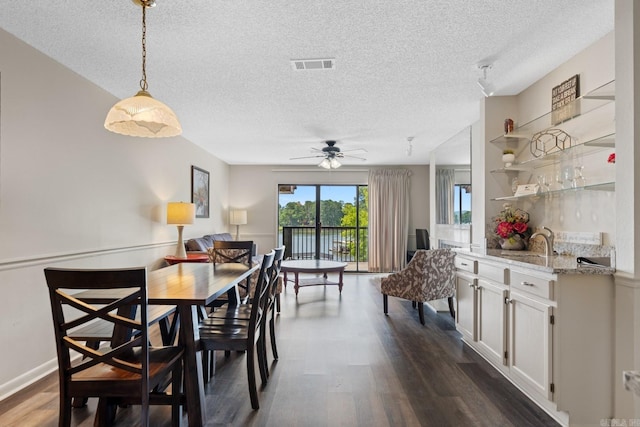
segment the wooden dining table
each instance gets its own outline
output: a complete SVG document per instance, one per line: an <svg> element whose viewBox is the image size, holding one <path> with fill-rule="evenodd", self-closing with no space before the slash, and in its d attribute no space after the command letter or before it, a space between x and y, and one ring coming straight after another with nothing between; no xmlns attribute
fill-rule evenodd
<svg viewBox="0 0 640 427"><path fill-rule="evenodd" d="M234 263L216 264L215 270L213 264L181 263L149 272L147 276L148 305L176 305L179 318L179 343L184 349L184 390L189 426L203 426L206 420L202 360L199 356L199 310L224 294L228 294L229 304L238 303L238 294L236 285L251 275L260 265L249 267L244 264ZM74 295L80 299L92 303L102 303L107 296L96 290L87 290Z"/></svg>

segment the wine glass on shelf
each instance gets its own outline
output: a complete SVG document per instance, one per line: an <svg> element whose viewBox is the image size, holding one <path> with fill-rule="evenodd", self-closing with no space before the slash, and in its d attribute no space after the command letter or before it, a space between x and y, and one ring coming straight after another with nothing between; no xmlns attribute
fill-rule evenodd
<svg viewBox="0 0 640 427"><path fill-rule="evenodd" d="M574 167L574 175L572 183L573 188L581 188L585 186L586 184L586 179L584 178L583 171L584 166L580 165Z"/></svg>
<svg viewBox="0 0 640 427"><path fill-rule="evenodd" d="M539 188L538 192L541 193L547 192L547 186L546 175L542 174L537 176L537 183Z"/></svg>

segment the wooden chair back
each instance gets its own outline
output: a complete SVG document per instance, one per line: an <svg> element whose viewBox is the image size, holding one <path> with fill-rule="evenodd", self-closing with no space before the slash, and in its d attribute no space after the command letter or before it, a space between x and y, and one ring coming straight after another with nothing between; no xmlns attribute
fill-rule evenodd
<svg viewBox="0 0 640 427"><path fill-rule="evenodd" d="M268 253L263 255L263 259L261 265L259 274L256 285L253 302L252 303L249 323L250 327L249 336L249 340L255 341L259 335L259 328L260 330L264 318L270 293L270 274L274 260L275 253L273 250Z"/></svg>
<svg viewBox="0 0 640 427"><path fill-rule="evenodd" d="M214 241L214 245L209 252L210 257L210 261L214 263L214 268L216 263L243 263L250 267L252 262L253 241Z"/></svg>
<svg viewBox="0 0 640 427"><path fill-rule="evenodd" d="M267 308L269 310L273 309L277 292L278 284L278 280L281 270L281 265L284 258L285 250L286 250L285 245L274 249L274 259L271 268L269 272L269 298Z"/></svg>
<svg viewBox="0 0 640 427"><path fill-rule="evenodd" d="M141 425L147 425L151 391L160 381L159 376L165 376L180 366L182 350L174 347L163 348L165 358L154 358L153 374L150 374L150 361L146 276L146 267L126 269L96 270L83 270L48 268L44 271L49 291L55 334L59 368L60 398L60 425L69 425L71 416L71 399L75 397L97 397L122 398L141 403ZM114 332L110 347L93 348L74 335L75 331L95 322L112 325ZM88 302L77 298L73 295L84 290L104 290L100 297ZM179 385L173 392L178 397L169 403L175 404L174 413L179 417ZM84 357L78 363L72 360L72 350Z"/></svg>

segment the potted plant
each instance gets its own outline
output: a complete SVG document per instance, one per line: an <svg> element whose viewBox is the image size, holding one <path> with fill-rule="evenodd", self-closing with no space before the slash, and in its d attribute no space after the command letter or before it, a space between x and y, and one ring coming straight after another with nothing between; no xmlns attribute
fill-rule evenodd
<svg viewBox="0 0 640 427"><path fill-rule="evenodd" d="M505 167L509 167L512 166L512 165L515 160L515 158L514 151L510 149L507 149L503 150L502 161L505 163Z"/></svg>

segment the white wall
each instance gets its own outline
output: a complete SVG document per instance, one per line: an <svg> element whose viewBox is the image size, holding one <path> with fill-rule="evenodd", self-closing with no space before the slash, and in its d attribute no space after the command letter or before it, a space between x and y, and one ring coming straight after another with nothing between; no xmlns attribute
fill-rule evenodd
<svg viewBox="0 0 640 427"><path fill-rule="evenodd" d="M211 219L197 219L194 225L185 228L185 237L198 236L212 232L226 231L228 165L183 138L155 139L132 138L110 133L102 127L106 113L118 99L0 29L0 295L0 341L5 346L0 367L0 398L57 366L48 296L43 271L46 266L100 267L145 265L152 269L162 265L162 256L175 252L176 228L165 224L165 206L168 201L190 201L190 167L195 165L211 172ZM161 88L156 88L155 94L161 97ZM138 80L133 74L132 85Z"/></svg>
<svg viewBox="0 0 640 427"><path fill-rule="evenodd" d="M359 169L347 167L329 171L315 167L255 166L241 166L231 165L229 177L229 203L232 208L248 209L248 224L240 227L241 238L252 239L258 244L259 251L264 252L277 245L278 193L277 184L367 184L369 169ZM409 246L415 248L415 228L429 228L429 166L395 166L391 168L403 168L411 170L409 230Z"/></svg>

